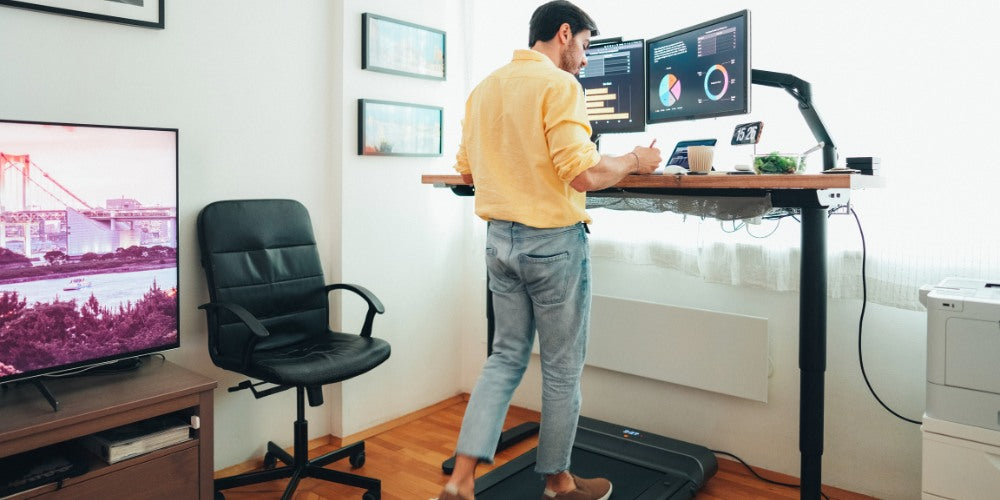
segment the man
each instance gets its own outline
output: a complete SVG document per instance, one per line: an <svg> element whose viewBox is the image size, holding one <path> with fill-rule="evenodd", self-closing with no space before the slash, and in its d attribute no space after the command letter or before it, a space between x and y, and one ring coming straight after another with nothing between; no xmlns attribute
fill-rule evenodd
<svg viewBox="0 0 1000 500"><path fill-rule="evenodd" d="M542 405L536 471L546 477L544 499L573 500L603 500L610 496L612 485L606 478L582 479L569 473L570 455L580 412L580 377L583 370L591 302L589 251L586 234L585 192L610 187L629 174L651 174L661 162L659 149L638 147L622 156L601 155L590 140L591 128L586 114L583 90L574 76L587 63L584 51L597 31L594 21L577 6L562 0L549 2L537 8L530 21L529 50L515 50L512 61L489 76L474 89L467 102L462 137L455 167L465 181L476 185L476 214L488 221L486 261L496 320L493 348L471 395L457 443L455 470L439 498L443 500L473 499L475 468L479 461L492 461L510 400L527 366L536 329L539 337L543 384Z"/></svg>

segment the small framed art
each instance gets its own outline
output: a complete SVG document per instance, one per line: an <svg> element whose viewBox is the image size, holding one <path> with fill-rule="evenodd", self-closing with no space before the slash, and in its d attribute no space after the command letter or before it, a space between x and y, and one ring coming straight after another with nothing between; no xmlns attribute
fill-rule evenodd
<svg viewBox="0 0 1000 500"><path fill-rule="evenodd" d="M362 69L443 81L446 77L446 32L436 29L369 13L362 13Z"/></svg>
<svg viewBox="0 0 1000 500"><path fill-rule="evenodd" d="M442 148L443 108L433 106L380 100L358 99L358 155L395 156L442 156Z"/></svg>

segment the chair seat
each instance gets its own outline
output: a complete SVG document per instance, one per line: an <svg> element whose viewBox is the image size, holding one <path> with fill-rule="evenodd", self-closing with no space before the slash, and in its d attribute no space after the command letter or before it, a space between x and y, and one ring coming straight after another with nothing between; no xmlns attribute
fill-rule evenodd
<svg viewBox="0 0 1000 500"><path fill-rule="evenodd" d="M269 349L267 348L255 350L246 375L275 384L293 386L317 386L342 381L368 371L382 363L390 356L391 350L390 345L382 339L334 332L328 334L312 335L292 344Z"/></svg>

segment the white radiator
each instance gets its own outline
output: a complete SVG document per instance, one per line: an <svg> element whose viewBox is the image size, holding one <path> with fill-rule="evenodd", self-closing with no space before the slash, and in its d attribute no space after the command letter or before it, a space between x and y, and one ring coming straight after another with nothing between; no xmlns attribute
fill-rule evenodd
<svg viewBox="0 0 1000 500"><path fill-rule="evenodd" d="M586 364L596 367L763 402L767 402L768 356L767 320L762 318L595 295L593 299L590 339Z"/></svg>

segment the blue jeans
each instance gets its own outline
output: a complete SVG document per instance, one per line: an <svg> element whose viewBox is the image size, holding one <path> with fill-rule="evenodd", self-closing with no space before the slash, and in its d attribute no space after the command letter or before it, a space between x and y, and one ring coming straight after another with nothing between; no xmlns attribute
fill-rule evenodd
<svg viewBox="0 0 1000 500"><path fill-rule="evenodd" d="M542 474L553 474L569 469L571 448L574 441L581 403L580 382L586 351L591 302L589 246L583 223L560 228L539 229L512 222L491 221L487 228L486 261L495 317L495 332L492 349L470 398L463 421L456 452L492 462L510 401L528 365L536 329L539 337L542 378L542 409L535 471Z"/></svg>

